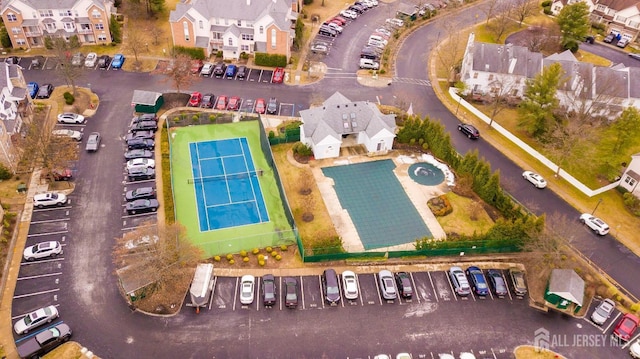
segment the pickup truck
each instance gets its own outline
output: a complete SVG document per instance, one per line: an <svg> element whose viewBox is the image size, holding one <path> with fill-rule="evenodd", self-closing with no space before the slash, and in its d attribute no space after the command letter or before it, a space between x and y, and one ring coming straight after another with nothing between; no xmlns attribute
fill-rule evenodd
<svg viewBox="0 0 640 359"><path fill-rule="evenodd" d="M67 324L62 323L39 333L21 343L17 347L17 351L20 358L38 358L44 354L49 352L70 339L72 332L70 328Z"/></svg>

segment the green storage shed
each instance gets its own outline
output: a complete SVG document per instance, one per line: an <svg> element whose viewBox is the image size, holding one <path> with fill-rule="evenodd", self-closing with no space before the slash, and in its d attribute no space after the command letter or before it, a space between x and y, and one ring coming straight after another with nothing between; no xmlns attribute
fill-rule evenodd
<svg viewBox="0 0 640 359"><path fill-rule="evenodd" d="M162 94L157 92L138 90L134 90L132 101L132 106L135 107L135 112L140 113L157 113L163 104L164 100Z"/></svg>

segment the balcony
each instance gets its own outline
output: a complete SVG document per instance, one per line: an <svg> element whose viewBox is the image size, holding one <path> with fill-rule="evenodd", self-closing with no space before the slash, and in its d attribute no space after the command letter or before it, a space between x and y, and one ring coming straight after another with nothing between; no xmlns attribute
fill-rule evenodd
<svg viewBox="0 0 640 359"><path fill-rule="evenodd" d="M91 29L77 29L77 33L80 34L93 34L93 30Z"/></svg>
<svg viewBox="0 0 640 359"><path fill-rule="evenodd" d="M40 30L36 30L38 31L25 31L25 36L30 37L38 37L43 35L43 32Z"/></svg>

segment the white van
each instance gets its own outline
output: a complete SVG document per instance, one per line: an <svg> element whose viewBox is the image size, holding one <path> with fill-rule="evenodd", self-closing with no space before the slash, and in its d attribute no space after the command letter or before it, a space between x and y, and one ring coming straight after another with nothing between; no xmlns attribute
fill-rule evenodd
<svg viewBox="0 0 640 359"><path fill-rule="evenodd" d="M379 63L371 59L365 58L361 58L359 63L359 67L362 69L369 69L378 70L379 68Z"/></svg>
<svg viewBox="0 0 640 359"><path fill-rule="evenodd" d="M383 36L375 35L376 34L369 36L369 42L373 42L372 41L383 43L385 47L388 43L387 40L382 37Z"/></svg>
<svg viewBox="0 0 640 359"><path fill-rule="evenodd" d="M367 42L367 46L373 47L377 48L382 49L385 47L385 44L382 42L371 39Z"/></svg>

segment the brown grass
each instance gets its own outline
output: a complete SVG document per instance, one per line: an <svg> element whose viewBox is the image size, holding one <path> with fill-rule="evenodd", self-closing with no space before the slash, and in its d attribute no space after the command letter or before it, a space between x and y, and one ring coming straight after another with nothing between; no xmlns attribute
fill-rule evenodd
<svg viewBox="0 0 640 359"><path fill-rule="evenodd" d="M514 351L516 359L550 359L565 358L565 357L549 350L536 351L536 348L532 346L520 346Z"/></svg>
<svg viewBox="0 0 640 359"><path fill-rule="evenodd" d="M493 226L493 222L489 216L483 208L479 205L478 212L478 219L474 221L470 219L471 215L472 205L475 201L471 199L460 196L452 192L446 194L453 208L453 212L446 216L442 217L436 217L438 221L446 233L453 233L469 235L476 233L483 233L487 231Z"/></svg>

